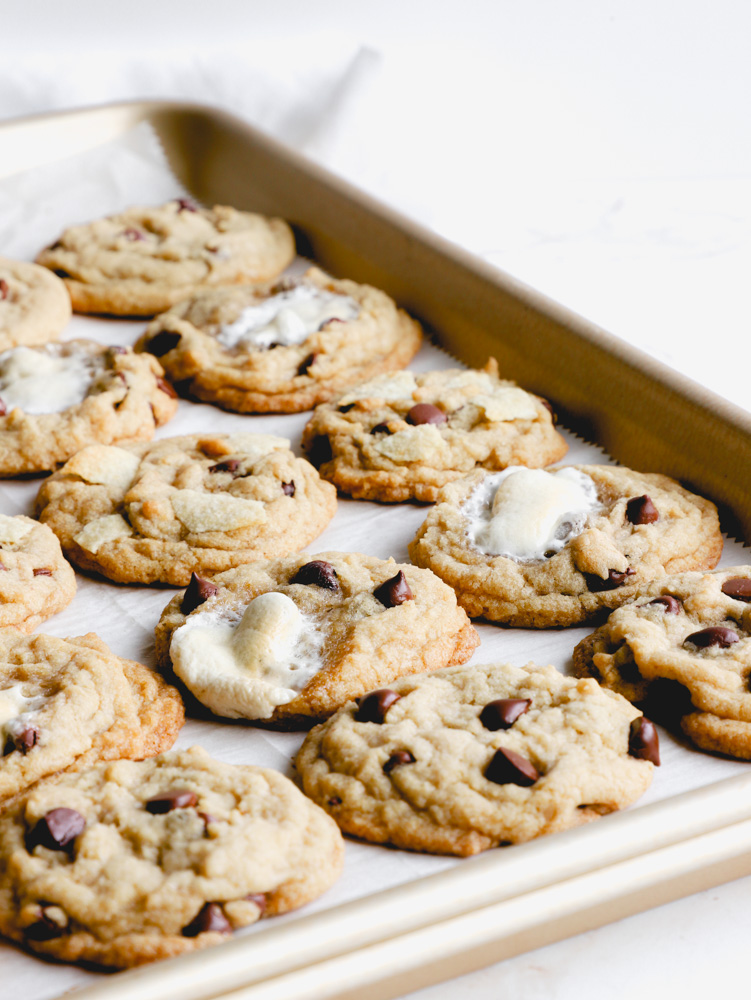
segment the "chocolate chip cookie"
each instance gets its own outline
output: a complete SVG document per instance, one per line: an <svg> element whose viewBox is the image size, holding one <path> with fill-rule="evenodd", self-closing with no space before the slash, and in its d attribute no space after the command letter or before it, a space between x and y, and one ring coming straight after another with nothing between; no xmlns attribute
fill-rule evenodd
<svg viewBox="0 0 751 1000"><path fill-rule="evenodd" d="M0 630L0 742L3 755L0 759L0 801L14 795L39 779L66 768L81 769L103 759L148 757L171 747L184 720L183 704L177 691L144 665L115 656L95 634L65 640L45 635L26 636L13 629Z"/></svg>
<svg viewBox="0 0 751 1000"><path fill-rule="evenodd" d="M76 312L131 316L153 316L201 290L222 286L266 281L278 275L293 259L295 252L293 233L283 220L273 219L223 206L207 209L180 197L161 206L133 207L115 215L66 229L58 240L39 254L37 262L54 271L65 283Z"/></svg>
<svg viewBox="0 0 751 1000"><path fill-rule="evenodd" d="M751 578L749 565L708 573L691 572L664 577L642 590L634 601L612 613L605 624L577 645L573 659L578 674L595 677L605 686L640 704L644 703L657 718L681 730L701 749L751 760Z"/></svg>
<svg viewBox="0 0 751 1000"><path fill-rule="evenodd" d="M59 541L49 528L30 518L21 515L12 517L0 513L0 629L13 626L29 633L45 620L69 605L75 595L76 585L73 569L63 557Z"/></svg>
<svg viewBox="0 0 751 1000"><path fill-rule="evenodd" d="M106 347L90 340L72 340L67 342L36 347L16 347L0 353L0 476L9 477L52 470L85 446L98 442L107 445L151 439L156 427L166 423L177 410L176 393L163 377L163 369L152 356L135 354L125 347Z"/></svg>
<svg viewBox="0 0 751 1000"><path fill-rule="evenodd" d="M19 345L43 344L57 339L71 318L71 307L70 298L62 281L47 269L31 263L0 257L0 352Z"/></svg>
<svg viewBox="0 0 751 1000"><path fill-rule="evenodd" d="M240 567L206 581L195 577L184 594L174 598L165 609L156 631L157 660L163 667L172 669L197 698L217 714L235 718L259 719L284 728L307 725L334 712L340 705L379 684L387 684L401 676L465 662L479 643L479 637L449 588L428 571L360 554L325 552L312 557L306 554Z"/></svg>
<svg viewBox="0 0 751 1000"><path fill-rule="evenodd" d="M645 584L673 572L714 567L721 555L722 540L715 506L662 474L643 474L621 467L594 465L565 467L546 471L513 467L495 475L481 470L446 487L434 508L430 510L409 549L413 563L430 568L456 591L458 599L470 616L515 626L536 627L568 626L585 622L633 598Z"/></svg>
<svg viewBox="0 0 751 1000"><path fill-rule="evenodd" d="M243 433L181 436L126 448L95 446L83 449L43 484L37 499L38 518L53 529L70 561L83 569L98 572L117 582L150 583L159 581L186 587L193 572L203 575L219 572L244 563L300 549L314 539L328 523L336 509L336 490L323 481L308 461L294 456L286 439L268 435Z"/></svg>
<svg viewBox="0 0 751 1000"><path fill-rule="evenodd" d="M497 845L519 842L579 825L630 804L648 788L659 757L656 730L627 700L602 688L593 681L564 677L552 667L495 665L457 667L399 681L347 705L308 734L296 761L305 792L335 818L345 833L418 851L470 855Z"/></svg>
<svg viewBox="0 0 751 1000"><path fill-rule="evenodd" d="M220 289L186 299L154 320L135 348L155 354L181 392L238 412L294 412L312 408L354 382L404 367L411 359L421 344L421 328L384 293L372 287L330 277L313 267L302 278L256 288L246 286Z"/></svg>
<svg viewBox="0 0 751 1000"><path fill-rule="evenodd" d="M492 358L483 370L443 370L414 375L407 371L379 377L349 389L317 407L303 434L303 446L323 477L354 498L393 502L406 500L435 501L442 486L478 468L502 469L509 465L544 466L561 458L568 451L564 439L555 429L549 403L498 377L497 364Z"/></svg>
<svg viewBox="0 0 751 1000"><path fill-rule="evenodd" d="M219 943L238 928L299 907L323 893L337 879L343 864L343 841L335 823L277 771L220 763L196 747L138 762L100 763L83 773L62 775L42 782L13 802L0 819L0 932L37 953L63 960L119 968L137 965Z"/></svg>

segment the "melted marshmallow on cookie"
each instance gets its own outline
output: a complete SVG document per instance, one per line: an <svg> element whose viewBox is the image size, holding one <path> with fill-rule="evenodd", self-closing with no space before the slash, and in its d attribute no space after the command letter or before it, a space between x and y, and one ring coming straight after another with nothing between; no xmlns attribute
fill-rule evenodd
<svg viewBox="0 0 751 1000"><path fill-rule="evenodd" d="M42 348L33 349L22 346L0 353L0 396L8 413L16 407L29 414L43 414L60 412L81 403L88 394L94 381L104 369L104 361L83 353L61 353L57 344Z"/></svg>
<svg viewBox="0 0 751 1000"><path fill-rule="evenodd" d="M300 344L324 325L334 319L348 321L355 319L360 311L358 303L351 297L333 293L313 286L302 284L274 295L257 305L246 307L235 322L221 327L216 339L226 348L251 348L266 349L273 345L290 346Z"/></svg>
<svg viewBox="0 0 751 1000"><path fill-rule="evenodd" d="M486 477L472 493L462 508L469 523L468 534L473 545L483 553L503 556L522 561L541 560L555 554L584 530L588 516L599 506L595 484L590 477L571 467L554 472L520 467L511 467L500 473Z"/></svg>
<svg viewBox="0 0 751 1000"><path fill-rule="evenodd" d="M305 618L291 599L280 593L273 592L259 595L247 605L238 608L231 617L211 610L192 614L174 634L170 645L170 654L175 672L201 701L219 715L232 718L268 718L277 706L292 701L322 665L320 653L322 637Z"/></svg>

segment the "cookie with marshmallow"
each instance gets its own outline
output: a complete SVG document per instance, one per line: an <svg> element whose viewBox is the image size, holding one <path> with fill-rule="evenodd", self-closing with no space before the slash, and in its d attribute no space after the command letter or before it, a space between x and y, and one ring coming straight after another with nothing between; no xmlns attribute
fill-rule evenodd
<svg viewBox="0 0 751 1000"><path fill-rule="evenodd" d="M302 278L258 287L239 286L205 292L188 298L154 320L135 347L155 354L183 393L237 412L295 412L312 408L353 383L405 367L420 347L422 335L420 325L397 307L390 297L378 289L346 280L335 280L316 268L310 268Z"/></svg>
<svg viewBox="0 0 751 1000"><path fill-rule="evenodd" d="M415 564L430 568L455 590L459 601L469 615L508 625L540 628L581 624L634 598L644 585L667 574L715 567L723 548L716 507L709 501L690 492L673 480L660 474L644 474L622 467L593 465L563 467L546 470L513 466L500 473L479 471L446 487L408 549Z"/></svg>
<svg viewBox="0 0 751 1000"><path fill-rule="evenodd" d="M479 643L479 636L458 604L453 592L430 571L354 553L326 552L313 556L303 554L247 565L209 579L194 577L186 591L167 604L155 633L158 664L178 677L198 700L219 716L257 720L283 728L301 727L331 715L339 706L401 676L466 662Z"/></svg>
<svg viewBox="0 0 751 1000"><path fill-rule="evenodd" d="M97 443L105 445L124 444L151 439L156 428L173 417L177 409L176 393L163 377L164 371L154 358L136 355L126 347L107 347L90 340L78 339L44 346L19 346L0 352L0 476L8 477L54 470L83 447Z"/></svg>
<svg viewBox="0 0 751 1000"><path fill-rule="evenodd" d="M56 533L68 558L76 565L122 583L164 583L186 587L193 572L206 576L248 562L299 550L319 535L336 511L336 490L321 479L310 463L292 453L288 439L266 434L205 434L166 438L143 446L91 446L80 451L42 485L36 503L37 516Z"/></svg>

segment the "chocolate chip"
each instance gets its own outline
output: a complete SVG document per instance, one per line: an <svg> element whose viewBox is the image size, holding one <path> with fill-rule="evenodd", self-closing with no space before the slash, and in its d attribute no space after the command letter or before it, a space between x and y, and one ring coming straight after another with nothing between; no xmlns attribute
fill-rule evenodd
<svg viewBox="0 0 751 1000"><path fill-rule="evenodd" d="M342 805L342 799L337 796L332 796L327 801L328 806L332 808Z"/></svg>
<svg viewBox="0 0 751 1000"><path fill-rule="evenodd" d="M183 211L193 212L197 212L198 208L192 200L185 198L177 198L176 200L178 207L177 211L179 213Z"/></svg>
<svg viewBox="0 0 751 1000"><path fill-rule="evenodd" d="M297 370L297 375L303 375L307 374L309 369L314 365L318 355L317 353L312 353L301 362Z"/></svg>
<svg viewBox="0 0 751 1000"><path fill-rule="evenodd" d="M38 846L42 846L52 850L72 850L75 839L85 828L86 824L85 818L75 810L64 807L58 807L47 812L35 825L26 838L27 849L31 851Z"/></svg>
<svg viewBox="0 0 751 1000"><path fill-rule="evenodd" d="M308 450L308 456L311 463L317 467L331 460L333 456L330 440L326 435L316 435L313 439Z"/></svg>
<svg viewBox="0 0 751 1000"><path fill-rule="evenodd" d="M415 762L415 757L409 751L399 750L393 753L383 765L383 772L389 774L395 767L408 764Z"/></svg>
<svg viewBox="0 0 751 1000"><path fill-rule="evenodd" d="M372 428L369 433L372 435L379 434L391 434L392 432L390 429L388 423L382 422Z"/></svg>
<svg viewBox="0 0 751 1000"><path fill-rule="evenodd" d="M293 584L313 585L334 591L340 590L336 572L331 564L322 560L314 560L302 566L289 581Z"/></svg>
<svg viewBox="0 0 751 1000"><path fill-rule="evenodd" d="M71 278L71 275L65 270L61 268L55 268L52 272L61 278Z"/></svg>
<svg viewBox="0 0 751 1000"><path fill-rule="evenodd" d="M52 576L53 574L52 570L48 568L36 568L32 571L34 576Z"/></svg>
<svg viewBox="0 0 751 1000"><path fill-rule="evenodd" d="M626 506L626 516L628 521L635 525L647 524L656 522L659 518L659 514L651 498L647 495L643 495L629 500Z"/></svg>
<svg viewBox="0 0 751 1000"><path fill-rule="evenodd" d="M650 761L656 766L660 766L659 740L655 725L649 720L643 716L632 721L629 736L629 753L632 757Z"/></svg>
<svg viewBox="0 0 751 1000"><path fill-rule="evenodd" d="M10 743L12 749L19 752L24 755L38 743L39 731L34 725L26 725L21 729L13 733Z"/></svg>
<svg viewBox="0 0 751 1000"><path fill-rule="evenodd" d="M0 397L0 416L5 416L7 412L7 410L5 402Z"/></svg>
<svg viewBox="0 0 751 1000"><path fill-rule="evenodd" d="M250 893L245 898L245 900L252 902L259 908L261 917L263 915L266 909L267 903L266 895L263 893Z"/></svg>
<svg viewBox="0 0 751 1000"><path fill-rule="evenodd" d="M751 578L747 577L737 577L726 580L722 585L721 589L723 594L732 598L745 602L751 602Z"/></svg>
<svg viewBox="0 0 751 1000"><path fill-rule="evenodd" d="M551 416L553 424L557 424L557 416L552 405L549 400L543 397L537 397L542 404L549 412Z"/></svg>
<svg viewBox="0 0 751 1000"><path fill-rule="evenodd" d="M352 402L350 403L338 406L338 412L342 413L346 413L353 409L357 402Z"/></svg>
<svg viewBox="0 0 751 1000"><path fill-rule="evenodd" d="M232 927L225 915L220 904L216 903L206 903L198 912L191 922L182 929L182 935L188 937L198 937L201 933L214 932L227 934L232 932Z"/></svg>
<svg viewBox="0 0 751 1000"><path fill-rule="evenodd" d="M218 592L219 587L207 580L200 578L196 573L192 573L189 584L184 593L181 605L181 612L186 615L189 614L212 596Z"/></svg>
<svg viewBox="0 0 751 1000"><path fill-rule="evenodd" d="M693 633L686 637L684 643L691 643L700 648L705 648L715 646L722 648L726 648L739 641L739 637L737 633L731 629L723 626L711 626Z"/></svg>
<svg viewBox="0 0 751 1000"><path fill-rule="evenodd" d="M40 942L52 940L61 937L65 932L65 928L51 918L48 914L49 907L40 908L40 919L24 929L23 933L26 939L30 941Z"/></svg>
<svg viewBox="0 0 751 1000"><path fill-rule="evenodd" d="M391 689L379 689L358 700L358 708L355 714L355 720L359 722L372 722L378 724L382 724L390 707L402 697Z"/></svg>
<svg viewBox="0 0 751 1000"><path fill-rule="evenodd" d="M129 240L134 241L141 241L145 240L145 236L137 229L131 227L124 230L122 234L125 237Z"/></svg>
<svg viewBox="0 0 751 1000"><path fill-rule="evenodd" d="M374 595L385 607L390 608L400 605L414 598L413 593L406 579L404 572L400 570L395 576L386 581L374 590Z"/></svg>
<svg viewBox="0 0 751 1000"><path fill-rule="evenodd" d="M173 386L164 379L157 376L156 383L158 389L174 399L178 398L178 395Z"/></svg>
<svg viewBox="0 0 751 1000"><path fill-rule="evenodd" d="M532 699L500 699L489 702L480 713L480 721L485 728L491 731L504 730L510 728L519 717L527 712L532 703Z"/></svg>
<svg viewBox="0 0 751 1000"><path fill-rule="evenodd" d="M4 279L0 279L0 300L3 300L7 298L9 290L9 287L7 283Z"/></svg>
<svg viewBox="0 0 751 1000"><path fill-rule="evenodd" d="M196 805L198 800L196 793L191 790L185 789L171 789L152 797L146 801L145 806L146 810L152 814L162 814L167 813L175 809L191 807Z"/></svg>
<svg viewBox="0 0 751 1000"><path fill-rule="evenodd" d="M613 590L621 586L629 576L635 575L635 570L629 567L623 573L613 569L608 570L608 577L605 579L593 574L585 574L588 588L593 593Z"/></svg>
<svg viewBox="0 0 751 1000"><path fill-rule="evenodd" d="M212 465L208 468L208 472L212 474L223 472L235 473L241 464L241 459L229 459Z"/></svg>
<svg viewBox="0 0 751 1000"><path fill-rule="evenodd" d="M200 811L196 814L204 821L204 827L206 828L212 823L217 821L215 817L211 813Z"/></svg>
<svg viewBox="0 0 751 1000"><path fill-rule="evenodd" d="M288 482L282 482L281 487L284 494L291 497L295 497L296 488L294 480Z"/></svg>
<svg viewBox="0 0 751 1000"><path fill-rule="evenodd" d="M175 348L181 340L181 334L176 332L165 330L161 330L147 343L146 348L148 352L157 357L162 357Z"/></svg>
<svg viewBox="0 0 751 1000"><path fill-rule="evenodd" d="M538 771L528 759L508 749L500 748L494 755L485 771L485 777L492 782L499 784L514 784L524 787L528 787L534 784L540 776Z"/></svg>
<svg viewBox="0 0 751 1000"><path fill-rule="evenodd" d="M420 403L412 407L407 414L406 418L407 422L413 425L434 424L440 424L445 423L448 419L446 413L434 405L427 403Z"/></svg>
<svg viewBox="0 0 751 1000"><path fill-rule="evenodd" d="M671 595L663 595L648 602L649 605L660 605L664 606L666 614L679 614L682 608L682 601Z"/></svg>

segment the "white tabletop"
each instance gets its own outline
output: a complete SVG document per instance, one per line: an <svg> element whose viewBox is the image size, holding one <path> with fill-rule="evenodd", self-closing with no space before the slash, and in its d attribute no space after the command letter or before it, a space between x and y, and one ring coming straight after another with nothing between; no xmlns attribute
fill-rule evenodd
<svg viewBox="0 0 751 1000"><path fill-rule="evenodd" d="M137 96L197 98L232 110L542 291L748 409L748 283L751 266L751 131L748 126L750 7L730 0L596 0L382 1L365 6L342 0L263 3L134 0L105 8L98 0L70 0L66 3L13 4L13 18L0 29L0 117ZM746 878L411 995L411 1000L451 1000L460 992L480 1000L504 997L630 1000L638 988L648 997L673 987L689 998L733 983L745 972L746 900L751 883Z"/></svg>

